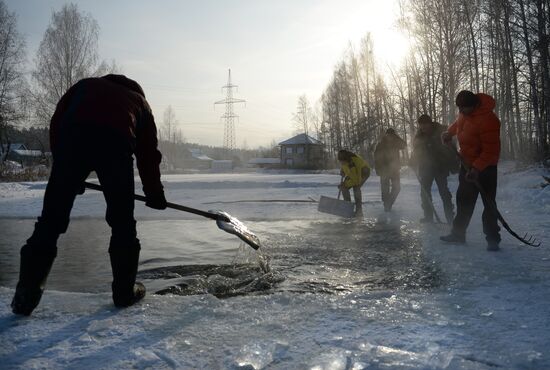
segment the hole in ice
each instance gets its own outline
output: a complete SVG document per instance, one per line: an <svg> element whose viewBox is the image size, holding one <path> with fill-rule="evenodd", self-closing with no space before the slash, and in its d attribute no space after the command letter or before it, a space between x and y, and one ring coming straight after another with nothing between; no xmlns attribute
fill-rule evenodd
<svg viewBox="0 0 550 370"><path fill-rule="evenodd" d="M442 285L444 280L442 272L436 264L424 256L418 234L403 224L379 225L373 219L360 222L317 222L289 233L262 232L269 242L268 255L265 250L254 251L247 246L241 246L232 264L222 265L195 265L164 267L141 272L139 277L155 280L158 288L156 293L185 295L198 294L212 294L220 298L241 295L281 292L330 294L344 294L353 291L429 289Z"/></svg>

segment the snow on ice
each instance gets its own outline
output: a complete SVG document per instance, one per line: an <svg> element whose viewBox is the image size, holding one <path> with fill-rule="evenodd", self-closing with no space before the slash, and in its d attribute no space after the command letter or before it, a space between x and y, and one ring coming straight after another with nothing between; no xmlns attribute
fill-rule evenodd
<svg viewBox="0 0 550 370"><path fill-rule="evenodd" d="M11 369L409 369L550 369L550 234L550 187L538 188L543 172L539 167L517 172L509 162L501 165L498 201L503 215L516 231L533 233L544 244L538 249L524 246L503 232L502 252L487 253L480 226L480 201L469 230L467 247L440 244L439 236L449 231L442 225L420 225L419 189L413 174L404 174L402 189L392 215L386 220L380 200L378 178L373 175L364 187L365 217L363 221L347 221L317 212L315 203L243 203L231 201L257 199L318 199L320 195L335 196L338 176L327 174L272 174L268 173L177 175L164 176L168 200L203 209L220 208L237 217L261 238L274 272L283 277L224 298L213 295L211 285L242 278L234 273L250 260L251 248L239 249L239 240L219 230L214 222L176 211L157 211L135 204L142 249L140 270L149 292L143 303L120 311L112 306L109 289L110 269L107 256L108 228L102 219L105 209L102 195L89 190L77 199L69 232L60 239L59 253L41 303L30 318L12 316L9 305L17 278L19 248L31 232L34 219L40 212L45 183L0 183L0 268L0 368ZM175 283L196 289L192 295L150 294ZM442 209L435 186L434 190L435 206ZM163 279L153 273L165 268ZM457 186L455 178L450 183L453 191ZM203 276L192 272L202 268ZM206 275L204 265L212 266Z"/></svg>

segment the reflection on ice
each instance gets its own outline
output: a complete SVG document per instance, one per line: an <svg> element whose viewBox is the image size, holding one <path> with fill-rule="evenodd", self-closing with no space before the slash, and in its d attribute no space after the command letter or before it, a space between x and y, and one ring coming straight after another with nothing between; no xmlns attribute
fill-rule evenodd
<svg viewBox="0 0 550 370"><path fill-rule="evenodd" d="M284 272L287 278L280 288L281 290L297 292L332 293L336 294L360 290L413 289L428 289L441 286L443 277L441 271L434 262L424 257L420 241L414 231L398 220L392 220L388 223L379 224L373 218L360 221L350 221L343 223L336 223L321 222L310 224L309 228L301 229L300 233L271 235L270 242L271 265L274 270Z"/></svg>

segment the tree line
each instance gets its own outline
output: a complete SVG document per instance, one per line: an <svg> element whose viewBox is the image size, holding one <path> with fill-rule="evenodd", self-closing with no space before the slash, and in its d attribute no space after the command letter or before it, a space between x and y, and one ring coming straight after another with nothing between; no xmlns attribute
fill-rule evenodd
<svg viewBox="0 0 550 370"><path fill-rule="evenodd" d="M53 13L35 56L31 71L26 71L27 59L25 51L25 41L17 29L17 16L7 8L4 0L0 0L0 143L5 148L2 160L8 157L10 143L23 141L30 147L44 152L49 150L48 126L57 103L66 91L80 79L112 73L120 73L119 68L114 61L108 62L101 59L98 53L99 33L99 25L91 15L80 10L77 5L69 3ZM159 146L168 167L176 167L190 147L202 149L215 158L220 157L219 151L214 148L192 144L187 145L172 106L167 106L158 129ZM263 149L234 154L243 154L247 158Z"/></svg>
<svg viewBox="0 0 550 370"><path fill-rule="evenodd" d="M349 47L335 68L318 104L311 105L305 96L300 96L293 120L300 131L314 134L325 143L332 154L340 148L348 148L371 158L376 143L386 128L393 127L409 142L416 129L416 117L426 113L442 124L452 123L456 114L454 99L457 92L463 89L488 93L498 101L496 111L502 122L502 153L505 158L539 161L550 158L550 0L400 0L400 12L397 25L411 42L410 52L399 67L391 68L377 64L376 48L370 35L365 36L358 47ZM80 11L75 4L67 4L53 13L29 72L24 40L17 28L17 17L7 7L4 0L0 0L0 143L5 145L11 141L8 128L30 123L36 127L47 127L56 103L68 88L80 79L119 71L116 63L103 60L98 55L99 26L90 14ZM177 129L175 116L170 106L165 113L164 124L159 131L161 141L176 144L184 141L183 134Z"/></svg>
<svg viewBox="0 0 550 370"><path fill-rule="evenodd" d="M10 128L28 126L47 128L57 103L69 87L81 79L114 72L118 69L114 61L110 63L100 59L98 52L99 26L91 15L79 10L77 5L70 3L65 5L58 11L54 12L40 44L30 71L26 71L27 59L25 48L25 41L17 28L17 18L15 13L9 11L4 1L0 0L0 143L8 147L13 141L9 134L14 132ZM50 144L46 142L37 149L48 150Z"/></svg>
<svg viewBox="0 0 550 370"><path fill-rule="evenodd" d="M457 93L464 89L491 94L497 101L496 111L502 122L501 132L502 154L503 158L540 161L550 158L550 59L549 55L550 15L550 0L401 0L398 26L411 42L410 52L398 68L379 66L376 61L376 49L370 34L365 36L356 50L350 46L335 68L319 103L320 107L312 119L314 133L325 143L331 153L343 148L354 150L370 158L382 133L389 127L395 128L409 143L416 130L416 120L422 114L428 114L435 120L445 125L453 123L456 115L454 100ZM304 111L303 97L299 97L297 117ZM296 124L303 124L304 119L295 119Z"/></svg>

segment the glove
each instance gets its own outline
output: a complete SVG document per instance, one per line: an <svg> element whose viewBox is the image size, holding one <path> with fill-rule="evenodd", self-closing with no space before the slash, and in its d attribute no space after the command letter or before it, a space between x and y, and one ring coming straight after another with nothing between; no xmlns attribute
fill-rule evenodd
<svg viewBox="0 0 550 370"><path fill-rule="evenodd" d="M78 188L76 193L79 195L81 195L85 193L85 185L83 182Z"/></svg>
<svg viewBox="0 0 550 370"><path fill-rule="evenodd" d="M341 190L348 189L349 187L344 184L350 179L348 178L350 177L346 176L342 179L342 182L338 185L338 189Z"/></svg>
<svg viewBox="0 0 550 370"><path fill-rule="evenodd" d="M452 135L448 132L443 132L441 135L441 139L444 144L447 144L451 142L452 140Z"/></svg>
<svg viewBox="0 0 550 370"><path fill-rule="evenodd" d="M362 176L361 182L359 186L360 187L362 187L366 181L367 181L370 176L371 172L371 169L368 167L364 167L361 174Z"/></svg>
<svg viewBox="0 0 550 370"><path fill-rule="evenodd" d="M145 205L151 208L159 210L163 210L167 208L167 202L163 191L161 189L161 191L146 195L146 201Z"/></svg>
<svg viewBox="0 0 550 370"><path fill-rule="evenodd" d="M478 181L479 177L479 172L476 168L472 167L466 174L465 179L470 182L474 182Z"/></svg>

